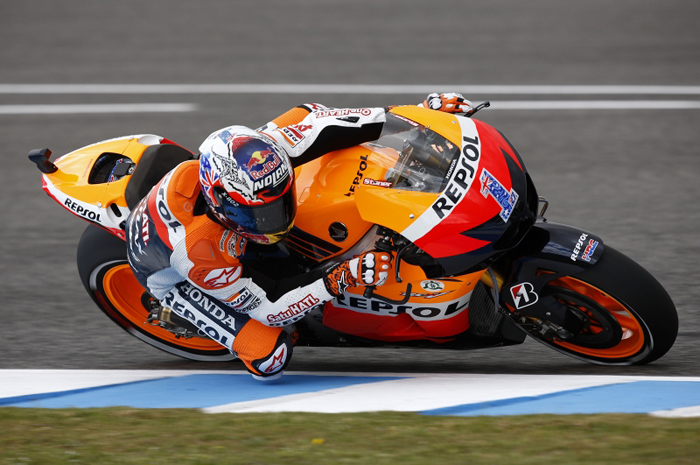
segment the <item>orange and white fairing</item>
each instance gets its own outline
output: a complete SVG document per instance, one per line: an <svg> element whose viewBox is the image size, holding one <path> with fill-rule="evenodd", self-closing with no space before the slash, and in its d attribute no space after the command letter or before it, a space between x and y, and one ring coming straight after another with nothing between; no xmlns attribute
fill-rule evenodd
<svg viewBox="0 0 700 465"><path fill-rule="evenodd" d="M348 289L349 294L326 305L324 324L340 331L363 337L388 341L423 340L443 340L468 329L468 307L472 292L492 257L512 246L534 221L533 190L523 163L511 145L502 134L481 121L411 106L393 108L388 115L382 137L377 141L329 154L297 169L298 210L295 230L288 241L292 249L319 261L335 257L344 257L373 246L375 238L372 228L375 224L395 231L435 259L442 269L441 276L427 276L421 267L400 262L400 283L394 275L376 291L388 299L399 301L405 298L407 282L412 284L409 301L401 304L362 297L363 288Z"/></svg>

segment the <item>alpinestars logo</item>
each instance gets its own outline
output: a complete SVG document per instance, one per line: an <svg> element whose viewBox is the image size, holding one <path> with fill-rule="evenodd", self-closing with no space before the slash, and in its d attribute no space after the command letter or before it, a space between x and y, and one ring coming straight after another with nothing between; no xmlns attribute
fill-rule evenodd
<svg viewBox="0 0 700 465"><path fill-rule="evenodd" d="M223 287L233 283L239 278L242 272L242 267L238 266L239 267L229 267L212 270L204 279L204 284L208 287L213 289Z"/></svg>
<svg viewBox="0 0 700 465"><path fill-rule="evenodd" d="M524 282L514 286L510 288L511 295L513 299L516 309L520 309L534 304L538 301L538 295L534 292L534 288L532 284L528 282Z"/></svg>
<svg viewBox="0 0 700 465"><path fill-rule="evenodd" d="M286 345L281 345L270 358L263 362L259 365L258 370L263 373L270 374L274 373L280 370L284 365L286 361L287 355L287 349Z"/></svg>

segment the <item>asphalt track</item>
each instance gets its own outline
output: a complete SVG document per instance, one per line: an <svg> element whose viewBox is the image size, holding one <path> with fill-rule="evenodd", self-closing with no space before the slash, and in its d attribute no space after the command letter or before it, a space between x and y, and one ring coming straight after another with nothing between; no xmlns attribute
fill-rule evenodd
<svg viewBox="0 0 700 465"><path fill-rule="evenodd" d="M549 220L587 228L649 269L668 290L678 308L681 325L677 343L664 358L646 367L608 368L586 364L548 350L531 340L518 347L468 352L367 349L297 349L290 370L333 372L699 376L700 296L700 212L699 111L697 88L700 83L700 3L664 0L574 1L364 1L148 1L94 2L5 0L0 5L0 255L0 368L171 370L229 369L230 364L204 364L179 359L145 345L116 327L94 307L78 280L74 251L85 224L62 210L42 192L39 173L25 158L29 150L48 146L57 156L93 142L125 134L156 133L194 150L211 131L235 123L257 126L303 101L317 101L333 106L375 106L422 101L424 92L374 92L375 86L414 85L447 92L457 85L480 90L466 96L474 101L491 100L495 105L478 116L503 131L523 156L541 195L550 199ZM161 87L148 92L33 92L17 84L140 84L165 85L188 84L270 84L265 92L166 92ZM560 93L562 86L660 86L633 94L603 91ZM278 84L318 84L319 92L280 93ZM368 86L361 92L332 92L322 85L347 84ZM631 102L691 102L690 108L632 104ZM512 87L490 92L485 86L547 86L542 92ZM146 112L131 108L105 105L147 104ZM618 102L591 109L590 101ZM499 102L522 102L518 105L497 107ZM559 106L543 102L580 102ZM680 85L689 92L673 94Z"/></svg>

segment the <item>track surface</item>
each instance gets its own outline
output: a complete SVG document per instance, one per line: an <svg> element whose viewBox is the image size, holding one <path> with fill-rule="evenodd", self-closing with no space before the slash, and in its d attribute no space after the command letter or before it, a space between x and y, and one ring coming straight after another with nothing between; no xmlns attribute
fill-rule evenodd
<svg viewBox="0 0 700 465"><path fill-rule="evenodd" d="M700 85L700 33L697 28L700 4L680 1L499 1L386 2L364 1L150 1L92 2L5 0L0 5L0 84L196 84L211 83L380 84L434 84L437 91L448 91L444 84L494 85L633 85L692 86ZM700 233L700 161L700 110L493 110L486 110L478 116L503 131L524 157L540 193L551 201L548 219L588 229L650 270L668 290L678 308L682 328L675 346L664 358L647 367L605 368L578 362L529 341L518 347L468 352L360 349L298 349L289 369L336 371L576 374L700 375L698 340L700 333ZM299 102L317 101L334 106L375 106L422 101L424 95L294 94L0 94L0 106L40 104L184 103L197 105L198 111L178 113L23 115L0 114L0 262L0 368L226 369L229 365L183 361L145 345L113 325L93 305L78 282L74 251L85 224L58 207L41 190L39 172L25 159L28 150L49 146L56 156L99 140L127 134L155 132L194 150L211 131L235 123L258 126ZM699 95L471 95L471 100L700 100Z"/></svg>

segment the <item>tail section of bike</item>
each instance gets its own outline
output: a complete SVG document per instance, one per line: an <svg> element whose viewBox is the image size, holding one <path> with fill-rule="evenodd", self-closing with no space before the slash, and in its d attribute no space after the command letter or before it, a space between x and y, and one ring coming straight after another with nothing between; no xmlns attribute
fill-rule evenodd
<svg viewBox="0 0 700 465"><path fill-rule="evenodd" d="M59 204L73 214L108 231L121 239L125 239L125 233L122 227L131 209L165 173L183 161L194 158L192 153L164 138L153 135L136 135L112 139L87 146L60 157L55 162L50 161L51 150L45 149L32 151L29 157L43 173L42 182L44 191Z"/></svg>
<svg viewBox="0 0 700 465"><path fill-rule="evenodd" d="M210 339L201 335L185 321L178 321L177 316L167 314L136 280L126 258L125 232L123 225L131 210L165 174L181 162L194 158L190 151L161 137L153 135L138 135L117 138L90 145L63 156L54 161L50 161L51 152L47 149L31 151L29 157L43 173L42 181L45 192L68 211L90 223L80 239L77 257L79 273L85 289L101 310L118 325L139 339L166 352L189 359L208 361L226 361L236 358L229 351Z"/></svg>

